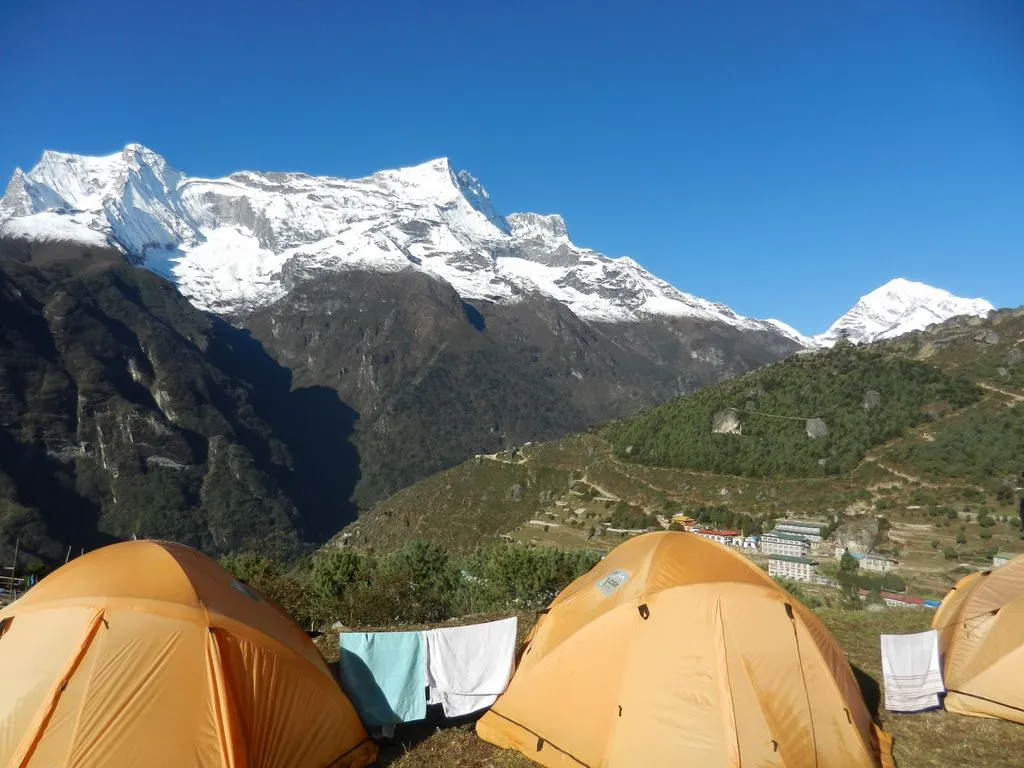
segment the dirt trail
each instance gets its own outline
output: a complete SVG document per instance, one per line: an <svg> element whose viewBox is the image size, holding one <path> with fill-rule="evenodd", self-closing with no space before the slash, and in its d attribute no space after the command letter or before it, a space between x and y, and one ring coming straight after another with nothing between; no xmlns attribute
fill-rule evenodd
<svg viewBox="0 0 1024 768"><path fill-rule="evenodd" d="M501 457L498 453L494 454L482 454L477 457L501 463L517 465L525 464L529 458L520 452L515 460Z"/></svg>
<svg viewBox="0 0 1024 768"><path fill-rule="evenodd" d="M606 489L589 480L585 474L582 478L576 482L581 482L595 489L605 497L616 501L620 501L620 497L610 492Z"/></svg>
<svg viewBox="0 0 1024 768"><path fill-rule="evenodd" d="M1009 404L1012 408L1018 402L1024 402L1024 395L1019 394L1008 390L1002 389L993 385L983 382L978 382L978 386L983 389L1004 395L1014 400L1016 402Z"/></svg>
<svg viewBox="0 0 1024 768"><path fill-rule="evenodd" d="M935 488L944 487L944 486L928 482L919 477L898 470L880 461L876 456L865 456L864 461L872 463L884 470L908 482L920 484L922 487Z"/></svg>

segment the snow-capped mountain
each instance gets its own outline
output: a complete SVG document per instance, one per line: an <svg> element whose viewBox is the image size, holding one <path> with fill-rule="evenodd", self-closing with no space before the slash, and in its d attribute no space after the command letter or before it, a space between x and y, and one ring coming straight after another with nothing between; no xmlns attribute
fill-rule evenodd
<svg viewBox="0 0 1024 768"><path fill-rule="evenodd" d="M960 298L942 289L900 278L896 278L862 297L853 308L837 320L823 333L810 340L814 346L831 346L844 334L853 343L867 343L896 337L961 315L984 316L995 309L988 301L978 298Z"/></svg>
<svg viewBox="0 0 1024 768"><path fill-rule="evenodd" d="M289 173L240 172L221 179L189 178L172 168L162 157L141 145L129 145L117 155L90 157L48 151L28 174L17 169L0 204L0 233L38 239L64 239L116 245L134 260L177 282L181 290L199 307L224 312L257 309L282 297L296 284L324 272L422 270L451 284L464 299L510 304L535 291L563 303L582 319L601 321L627 321L652 316L674 316L721 322L743 330L779 332L777 325L744 318L725 306L679 291L628 258L611 258L572 243L561 216L526 213L499 215L483 185L466 171L455 173L446 158L353 180Z"/></svg>
<svg viewBox="0 0 1024 768"><path fill-rule="evenodd" d="M353 180L293 173L240 172L221 179L190 178L173 168L158 153L132 143L116 154L94 157L47 151L31 171L16 170L0 203L0 234L38 241L70 241L92 246L113 245L137 262L170 279L200 308L227 313L256 310L277 301L297 285L320 275L355 270L383 273L417 269L449 283L464 300L511 304L537 293L562 303L586 321L619 322L671 316L723 323L743 331L765 331L806 347L830 346L845 332L854 343L888 338L963 314L985 314L993 308L983 299L964 299L920 283L896 279L865 296L825 332L810 338L778 319L756 320L740 316L728 307L680 291L626 257L612 258L573 243L561 216L530 213L499 214L483 184L466 171L454 172L446 158Z"/></svg>

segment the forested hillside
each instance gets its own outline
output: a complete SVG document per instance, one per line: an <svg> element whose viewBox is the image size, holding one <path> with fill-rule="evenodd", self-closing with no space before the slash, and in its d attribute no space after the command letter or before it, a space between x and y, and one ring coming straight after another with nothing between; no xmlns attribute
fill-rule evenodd
<svg viewBox="0 0 1024 768"><path fill-rule="evenodd" d="M888 355L877 349L840 345L831 350L799 355L749 375L675 400L624 422L609 426L604 433L618 457L639 463L737 475L770 476L776 475L807 476L832 475L853 470L871 447L896 437L909 427L977 401L981 392L969 380L942 372L933 366Z"/></svg>

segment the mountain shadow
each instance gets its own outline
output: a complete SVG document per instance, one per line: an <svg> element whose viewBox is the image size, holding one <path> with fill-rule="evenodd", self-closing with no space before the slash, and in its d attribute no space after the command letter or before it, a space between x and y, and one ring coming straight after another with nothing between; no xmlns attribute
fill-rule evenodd
<svg viewBox="0 0 1024 768"><path fill-rule="evenodd" d="M132 537L172 539L215 555L248 549L289 560L317 545L356 517L351 495L359 477L359 456L351 440L358 415L333 389L312 385L293 389L292 372L278 364L250 334L193 307L171 284L143 269L121 264L99 269L91 256L72 249L49 253L44 265L0 238L0 556L7 564L17 546L22 567L59 565L67 554Z"/></svg>
<svg viewBox="0 0 1024 768"><path fill-rule="evenodd" d="M352 440L359 414L341 400L336 390L323 386L309 386L292 389L292 372L275 361L248 330L237 328L220 319L214 319L211 343L207 351L207 358L226 374L250 383L249 398L256 412L288 450L291 458L291 472L279 472L277 478L297 507L300 515L302 536L305 541L320 544L357 517L357 508L351 499L360 478L359 453ZM260 450L260 445L253 445L250 451Z"/></svg>

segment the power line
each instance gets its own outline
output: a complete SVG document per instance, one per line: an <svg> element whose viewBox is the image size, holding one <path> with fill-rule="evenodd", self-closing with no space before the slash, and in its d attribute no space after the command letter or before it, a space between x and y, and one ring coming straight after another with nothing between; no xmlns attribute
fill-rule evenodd
<svg viewBox="0 0 1024 768"><path fill-rule="evenodd" d="M802 421L807 421L818 418L820 417L801 417L773 414L738 408L730 408L729 410L772 418Z"/></svg>

